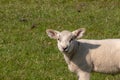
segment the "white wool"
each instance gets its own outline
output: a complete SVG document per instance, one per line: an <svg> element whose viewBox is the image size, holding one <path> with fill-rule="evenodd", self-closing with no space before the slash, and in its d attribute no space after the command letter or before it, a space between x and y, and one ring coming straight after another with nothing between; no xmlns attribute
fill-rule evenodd
<svg viewBox="0 0 120 80"><path fill-rule="evenodd" d="M75 72L79 77L79 80L90 80L90 74L92 71L104 73L108 73L112 74L119 73L120 71L120 39L113 39L95 40L91 40L83 39L75 40L78 38L82 37L82 36L85 31L85 29L81 28L83 29L79 29L72 32L68 31L66 31L58 32L58 30L56 34L56 31L54 30L47 30L48 35L52 33L48 33L51 32L54 34L51 37L58 39L58 46L59 50L63 53L65 60L68 65L68 67L71 72ZM73 39L71 42L72 37ZM55 34L54 33L55 31ZM57 34L57 37L56 35Z"/></svg>

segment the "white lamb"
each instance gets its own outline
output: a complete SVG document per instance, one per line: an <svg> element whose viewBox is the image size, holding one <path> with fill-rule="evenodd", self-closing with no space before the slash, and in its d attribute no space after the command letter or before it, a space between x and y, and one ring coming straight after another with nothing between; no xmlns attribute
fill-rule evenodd
<svg viewBox="0 0 120 80"><path fill-rule="evenodd" d="M50 29L46 30L47 33L50 38L56 39L58 43L58 47L61 52L63 53L65 60L68 65L69 70L78 74L79 80L90 80L90 73L93 71L97 72L108 73L112 74L119 73L120 71L120 39L114 39L96 40L89 40L85 39L75 40L82 37L85 30L84 28L81 28L72 32L66 30L61 32L54 30Z"/></svg>

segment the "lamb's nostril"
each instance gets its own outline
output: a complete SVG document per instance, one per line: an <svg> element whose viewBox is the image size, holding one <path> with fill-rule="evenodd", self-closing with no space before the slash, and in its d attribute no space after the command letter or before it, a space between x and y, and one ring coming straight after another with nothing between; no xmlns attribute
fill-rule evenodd
<svg viewBox="0 0 120 80"><path fill-rule="evenodd" d="M69 46L65 47L64 46L63 50L66 51L68 47Z"/></svg>

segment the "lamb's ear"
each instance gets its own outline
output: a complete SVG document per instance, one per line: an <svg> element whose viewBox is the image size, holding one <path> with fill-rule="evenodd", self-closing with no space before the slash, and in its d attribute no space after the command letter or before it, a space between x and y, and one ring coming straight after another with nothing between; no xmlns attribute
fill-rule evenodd
<svg viewBox="0 0 120 80"><path fill-rule="evenodd" d="M76 39L77 37L77 39L82 37L85 31L85 28L82 28L78 29L72 32L75 37Z"/></svg>
<svg viewBox="0 0 120 80"><path fill-rule="evenodd" d="M50 29L47 29L46 31L47 35L51 38L56 39L58 38L59 31L54 30Z"/></svg>

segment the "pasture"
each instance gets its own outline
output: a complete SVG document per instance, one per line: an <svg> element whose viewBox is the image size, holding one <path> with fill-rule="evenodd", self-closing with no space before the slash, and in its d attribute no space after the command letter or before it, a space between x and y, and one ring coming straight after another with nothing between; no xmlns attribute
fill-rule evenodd
<svg viewBox="0 0 120 80"><path fill-rule="evenodd" d="M45 31L50 28L55 29L61 31L66 29L71 31L82 27L86 28L86 32L83 38L90 39L99 39L116 38L120 38L120 1L118 0L98 0L100 1L94 0L41 0L0 0L0 80L69 80L77 80L77 79L76 75L75 75L68 70L67 65L64 60L63 56L59 51L56 44L56 41L51 39L46 35ZM111 75L96 73L92 73L91 80L120 80L120 75L114 75L116 76Z"/></svg>

